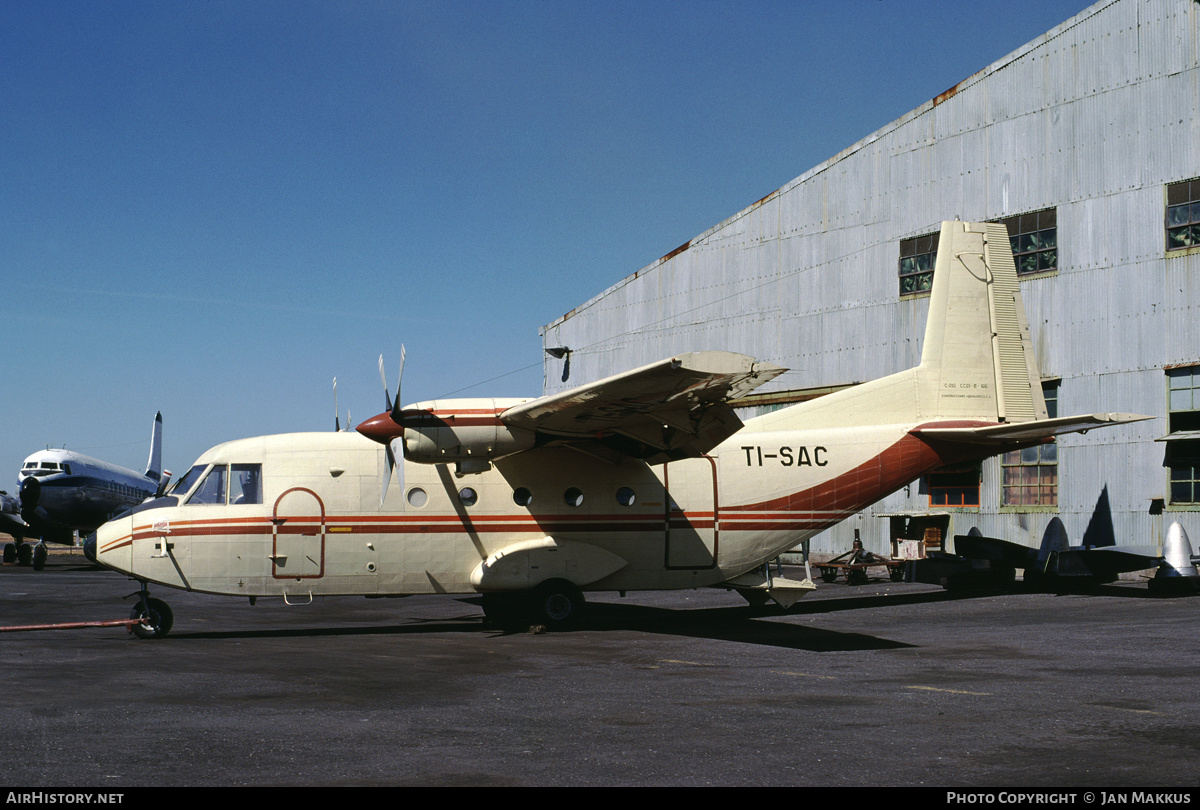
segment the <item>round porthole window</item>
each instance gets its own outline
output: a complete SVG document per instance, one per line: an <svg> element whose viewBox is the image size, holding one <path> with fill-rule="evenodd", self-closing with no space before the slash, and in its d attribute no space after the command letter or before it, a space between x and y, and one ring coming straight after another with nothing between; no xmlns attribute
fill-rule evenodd
<svg viewBox="0 0 1200 810"><path fill-rule="evenodd" d="M564 499L568 506L577 507L583 504L584 497L582 491L574 486L566 490L564 494Z"/></svg>
<svg viewBox="0 0 1200 810"><path fill-rule="evenodd" d="M630 487L621 487L616 494L616 499L619 504L626 507L634 505L636 501L636 494Z"/></svg>
<svg viewBox="0 0 1200 810"><path fill-rule="evenodd" d="M532 500L532 493L528 488L520 487L513 491L513 499L516 504L520 506L528 506Z"/></svg>
<svg viewBox="0 0 1200 810"><path fill-rule="evenodd" d="M459 491L460 502L466 506L471 506L475 505L478 499L477 493L473 488L465 487Z"/></svg>
<svg viewBox="0 0 1200 810"><path fill-rule="evenodd" d="M415 508L420 508L425 506L428 500L427 492L419 487L412 487L407 494L407 501L409 505Z"/></svg>

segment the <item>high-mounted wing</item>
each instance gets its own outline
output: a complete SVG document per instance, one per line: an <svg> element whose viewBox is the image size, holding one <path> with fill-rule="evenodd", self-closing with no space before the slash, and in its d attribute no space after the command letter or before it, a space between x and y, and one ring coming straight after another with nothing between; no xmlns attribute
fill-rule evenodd
<svg viewBox="0 0 1200 810"><path fill-rule="evenodd" d="M600 453L616 453L641 458L653 463L705 454L743 426L728 403L787 371L783 368L736 353L711 351L683 354L589 384L513 406L500 415L505 426L536 432L539 444L568 444Z"/></svg>

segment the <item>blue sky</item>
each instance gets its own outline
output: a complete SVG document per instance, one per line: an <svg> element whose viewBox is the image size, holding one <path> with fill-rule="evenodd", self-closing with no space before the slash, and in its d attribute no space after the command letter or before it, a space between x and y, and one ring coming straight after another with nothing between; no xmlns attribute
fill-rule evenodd
<svg viewBox="0 0 1200 810"><path fill-rule="evenodd" d="M543 385L538 328L1083 9L1084 0L763 2L399 1L174 2L5 0L0 5L0 331L6 389L0 403L0 487L13 493L20 461L35 450L62 446L125 466L144 467L154 411L165 415L164 462L179 476L201 452L220 441L268 433L332 429L334 376L342 414L359 422L383 409L376 357L383 352L394 389L401 342L407 346L404 401L452 396L536 396Z"/></svg>

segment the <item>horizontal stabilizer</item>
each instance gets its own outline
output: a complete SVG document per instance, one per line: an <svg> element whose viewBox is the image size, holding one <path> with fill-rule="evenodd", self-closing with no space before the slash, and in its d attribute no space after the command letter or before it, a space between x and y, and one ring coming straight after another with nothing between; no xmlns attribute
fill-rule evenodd
<svg viewBox="0 0 1200 810"><path fill-rule="evenodd" d="M921 438L960 443L987 445L1000 445L1037 440L1074 432L1086 432L1091 429L1130 423L1155 418L1151 416L1123 413L1103 413L976 427L932 428L917 428L910 432Z"/></svg>

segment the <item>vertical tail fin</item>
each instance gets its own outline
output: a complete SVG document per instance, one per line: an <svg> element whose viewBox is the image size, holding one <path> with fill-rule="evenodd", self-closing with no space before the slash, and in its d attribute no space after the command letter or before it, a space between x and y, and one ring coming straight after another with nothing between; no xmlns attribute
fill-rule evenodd
<svg viewBox="0 0 1200 810"><path fill-rule="evenodd" d="M145 476L157 481L161 479L162 469L162 417L160 411L155 417L152 430L151 448Z"/></svg>
<svg viewBox="0 0 1200 810"><path fill-rule="evenodd" d="M953 222L942 223L921 363L917 370L919 393L918 419L971 418L1002 422L1018 422L1047 418L1045 403L1006 228L1000 224Z"/></svg>
<svg viewBox="0 0 1200 810"><path fill-rule="evenodd" d="M1045 403L1007 232L1003 224L944 222L940 234L920 366L761 417L760 429L799 427L843 427L859 425L955 420L998 422L1020 422L1047 418Z"/></svg>

